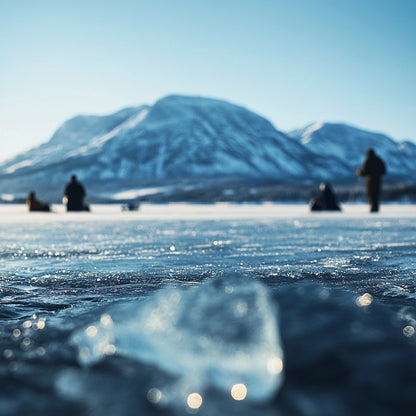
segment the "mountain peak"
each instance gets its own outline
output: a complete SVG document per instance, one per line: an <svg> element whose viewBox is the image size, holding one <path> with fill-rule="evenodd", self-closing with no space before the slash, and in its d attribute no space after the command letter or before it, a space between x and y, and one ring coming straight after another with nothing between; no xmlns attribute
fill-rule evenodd
<svg viewBox="0 0 416 416"><path fill-rule="evenodd" d="M50 144L62 143L71 140L73 145L82 145L87 143L94 137L107 133L138 112L138 108L132 107L128 107L113 114L105 115L77 115L66 121L62 125L53 135L50 140Z"/></svg>
<svg viewBox="0 0 416 416"><path fill-rule="evenodd" d="M308 148L313 152L321 155L329 160L337 158L347 164L350 168L352 172L360 165L365 157L365 153L368 148L373 148L387 163L388 178L403 178L400 180L405 180L406 176L410 177L414 177L413 169L411 167L411 160L414 156L414 152L412 146L402 146L391 138L383 134L369 131L343 123L327 123L317 123L308 125L303 128L290 133L291 137Z"/></svg>

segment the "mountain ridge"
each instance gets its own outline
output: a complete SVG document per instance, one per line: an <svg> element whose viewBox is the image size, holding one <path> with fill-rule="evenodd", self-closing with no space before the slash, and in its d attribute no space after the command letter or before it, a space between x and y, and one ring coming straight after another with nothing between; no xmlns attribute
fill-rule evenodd
<svg viewBox="0 0 416 416"><path fill-rule="evenodd" d="M390 181L403 181L407 175L414 180L415 176L414 162L416 155L416 144L409 141L403 141L399 142L388 136L382 133L376 132L372 132L344 123L334 123L327 122L323 123L312 123L300 129L289 132L290 136L314 152L329 158L335 154L353 171L362 163L363 156L367 148L374 148L377 153L385 160L388 165L388 177Z"/></svg>
<svg viewBox="0 0 416 416"><path fill-rule="evenodd" d="M0 193L24 193L31 189L37 189L49 195L59 193L70 174L75 173L88 187L93 194L117 192L154 184L161 185L174 182L179 186L191 182L203 188L205 183L212 185L216 178L224 182L293 184L310 185L325 181L343 184L355 181L355 170L363 161L365 147L374 147L381 156L389 156L387 181L415 181L415 174L412 162L416 156L416 145L410 142L399 143L382 134L369 132L343 123L315 123L288 133L277 130L269 120L243 107L221 100L211 98L175 95L170 95L159 100L152 106L146 105L125 108L112 114L102 116L88 115L78 115L64 122L47 142L0 164Z"/></svg>

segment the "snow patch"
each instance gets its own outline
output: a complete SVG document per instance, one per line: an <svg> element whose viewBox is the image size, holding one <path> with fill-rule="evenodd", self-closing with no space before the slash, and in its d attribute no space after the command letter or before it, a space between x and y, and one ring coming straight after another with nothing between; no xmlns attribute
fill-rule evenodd
<svg viewBox="0 0 416 416"><path fill-rule="evenodd" d="M165 186L161 187L145 188L139 189L135 189L127 190L113 194L111 199L118 200L133 200L145 196L149 195L153 195L162 192L167 192L174 189L172 186Z"/></svg>
<svg viewBox="0 0 416 416"><path fill-rule="evenodd" d="M11 174L15 172L16 170L21 169L25 167L32 166L33 164L33 160L24 160L24 161L17 163L5 169L5 173L7 174Z"/></svg>

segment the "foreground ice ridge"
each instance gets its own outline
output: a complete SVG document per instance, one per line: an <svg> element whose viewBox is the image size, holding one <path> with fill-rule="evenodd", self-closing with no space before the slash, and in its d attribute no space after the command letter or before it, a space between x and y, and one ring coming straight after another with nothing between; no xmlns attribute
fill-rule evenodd
<svg viewBox="0 0 416 416"><path fill-rule="evenodd" d="M163 393L164 399L177 399L178 394L186 397L192 392L204 393L208 388L214 388L232 396L236 400L264 401L273 397L283 380L283 355L278 331L277 312L268 295L266 287L259 282L251 279L222 277L194 286L162 289L145 299L114 305L96 322L85 328L76 332L72 338L79 351L79 361L88 367L108 356L116 354L154 365L161 370L176 377L175 385Z"/></svg>

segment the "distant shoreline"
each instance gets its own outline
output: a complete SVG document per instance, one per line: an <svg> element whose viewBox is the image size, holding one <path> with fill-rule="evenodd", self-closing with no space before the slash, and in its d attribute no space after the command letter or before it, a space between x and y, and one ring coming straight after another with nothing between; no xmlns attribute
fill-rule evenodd
<svg viewBox="0 0 416 416"><path fill-rule="evenodd" d="M319 194L319 185L258 183L231 182L205 183L194 182L188 183L152 184L152 186L143 186L117 190L111 189L97 189L91 184L86 184L88 192L88 203L99 204L156 203L192 203L211 204L224 202L235 203L284 203L307 204ZM381 199L382 203L392 202L409 203L416 203L416 184L408 184L404 183L392 184L383 184ZM354 184L348 185L344 184L332 186L340 203L365 203L366 199L363 181L358 181ZM4 194L0 194L0 204L24 204L27 196L20 193L16 195ZM41 199L53 204L61 204L59 193L52 190L41 190L37 193Z"/></svg>

